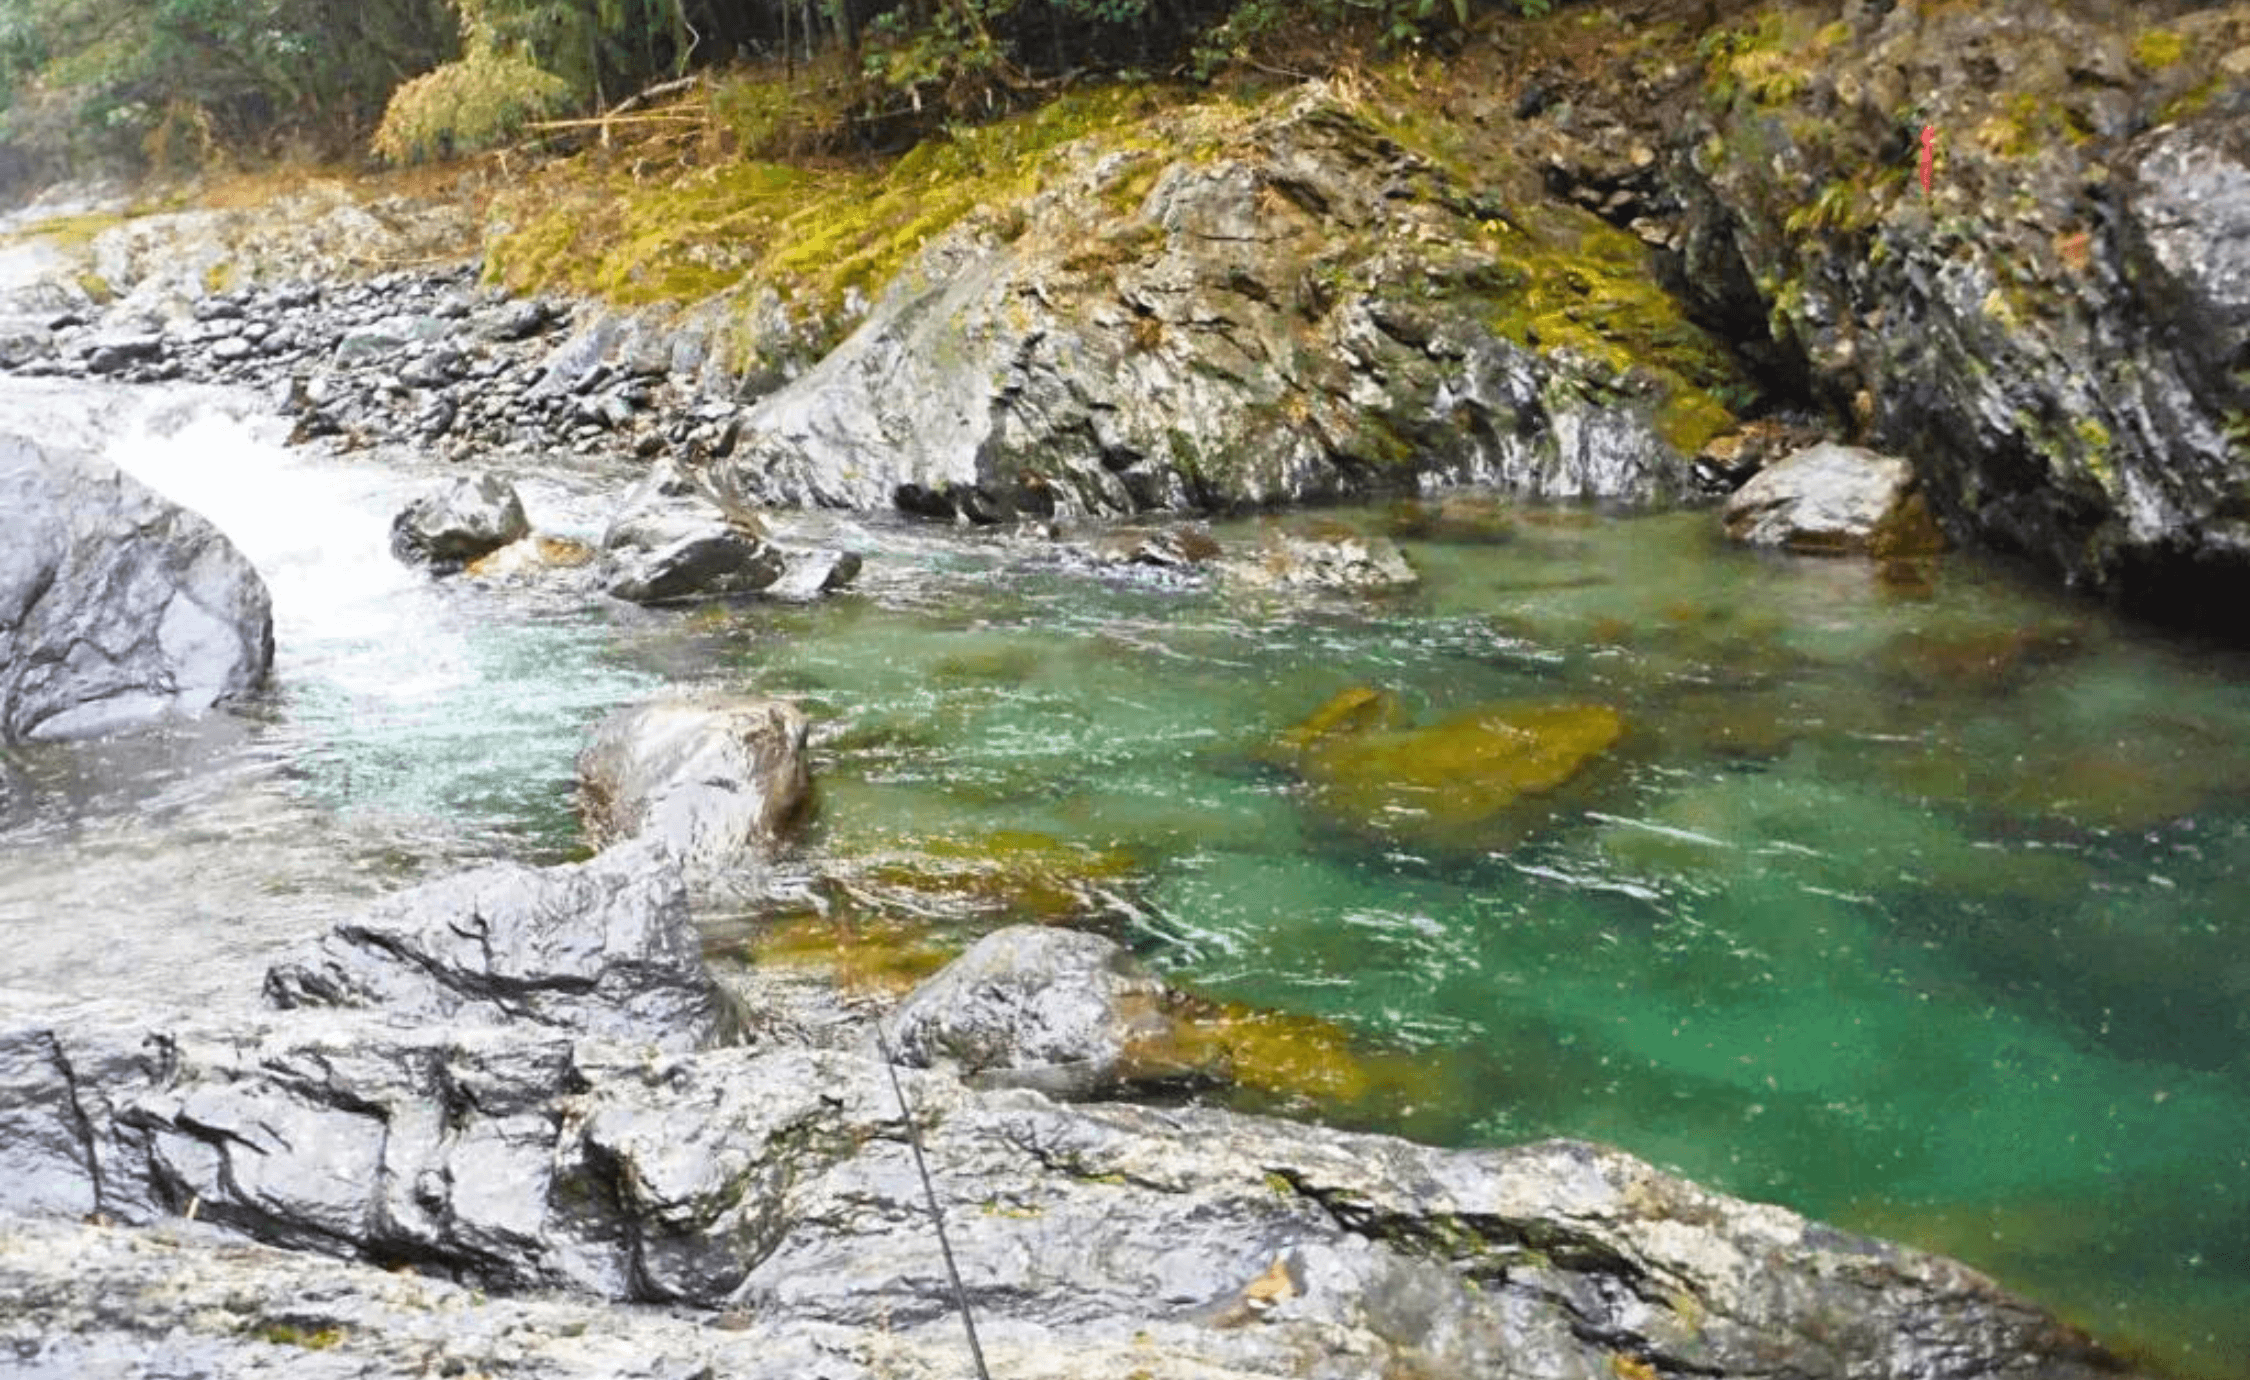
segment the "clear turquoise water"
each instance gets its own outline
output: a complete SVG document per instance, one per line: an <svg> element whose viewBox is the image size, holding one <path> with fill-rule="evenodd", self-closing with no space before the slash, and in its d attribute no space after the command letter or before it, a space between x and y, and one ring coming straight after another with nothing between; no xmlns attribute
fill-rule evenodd
<svg viewBox="0 0 2250 1380"><path fill-rule="evenodd" d="M939 840L1027 830L1131 858L1115 887L1134 943L1171 974L1216 995L1334 1019L1389 1073L1368 1098L1291 1110L1451 1144L1497 1144L1559 1133L1607 1140L1716 1186L1957 1255L2182 1376L2250 1376L2250 939L2241 905L2250 847L2250 663L2129 628L1956 556L1921 583L1885 583L1866 564L1755 556L1715 541L1709 517L1522 513L1505 543L1406 542L1424 585L1393 599L1285 600L1205 586L1157 587L1064 569L1046 544L884 528L856 535L876 556L858 592L811 609L755 606L660 615L403 576L381 551L382 526L415 475L285 454L237 427L167 439L247 477L248 496L189 491L268 568L284 636L276 697L256 719L109 745L16 754L17 809L0 823L0 982L110 992L158 988L181 1000L250 989L274 948L344 917L367 896L489 856L559 859L576 848L567 784L585 730L612 706L679 682L800 696L816 719L823 807L806 866L838 868ZM1324 816L1268 744L1341 689L1388 689L1417 723L1492 701L1602 703L1626 717L1625 740L1568 786L1465 838L1360 829ZM596 522L614 475L533 486L534 519L568 532Z"/></svg>
<svg viewBox="0 0 2250 1380"><path fill-rule="evenodd" d="M2239 902L2250 858L2250 690L2240 657L2166 643L1955 557L1903 591L1861 563L1769 557L1723 548L1703 514L1617 519L1553 513L1499 545L1407 543L1426 584L1402 599L1284 603L1222 591L1150 591L1029 568L1016 556L964 561L822 612L738 613L713 645L736 684L806 697L826 727L824 850L843 857L910 837L1027 829L1131 853L1140 864L1141 944L1167 970L1215 994L1335 1018L1376 1046L1419 1050L1426 1083L1319 1114L1450 1143L1497 1144L1555 1134L1598 1137L1730 1190L1956 1254L2182 1374L2250 1375L2250 937ZM1626 715L1628 739L1575 783L1471 843L1369 834L1322 818L1264 746L1335 693L1360 684L1396 691L1420 722L1487 701L1593 702Z"/></svg>

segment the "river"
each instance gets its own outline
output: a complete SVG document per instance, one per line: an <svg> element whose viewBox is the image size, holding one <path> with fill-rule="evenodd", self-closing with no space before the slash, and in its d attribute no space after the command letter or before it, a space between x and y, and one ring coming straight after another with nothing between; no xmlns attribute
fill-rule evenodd
<svg viewBox="0 0 2250 1380"><path fill-rule="evenodd" d="M1569 509L1469 510L1448 524L1378 506L1326 515L1401 538L1424 584L1389 600L1303 600L1088 573L1035 539L834 520L822 529L871 553L859 590L821 604L649 612L544 590L425 580L387 555L388 517L433 471L408 457L290 451L251 399L3 381L0 422L96 449L220 523L273 586L279 651L272 694L252 710L149 736L12 753L16 805L0 823L0 984L208 1005L242 999L274 952L384 892L491 856L551 861L578 853L569 789L574 752L603 712L672 683L795 696L815 719L822 810L802 860L807 872L1029 847L1100 863L1123 932L1168 975L1217 996L1325 1019L1353 1039L1368 1077L1282 1110L1459 1145L1567 1134L1609 1141L1717 1187L1956 1255L2180 1375L2250 1376L2250 947L2239 880L2250 873L2250 668L2243 656L2126 625L1965 555L1907 571L1730 549L1704 512L1621 517ZM1384 689L1415 724L1494 702L1603 704L1625 717L1624 741L1570 787L1480 834L1339 818L1314 801L1270 745L1337 692ZM591 536L626 473L555 461L516 475L541 528ZM915 923L946 936L975 921L943 907ZM713 930L722 957L746 929L733 919Z"/></svg>

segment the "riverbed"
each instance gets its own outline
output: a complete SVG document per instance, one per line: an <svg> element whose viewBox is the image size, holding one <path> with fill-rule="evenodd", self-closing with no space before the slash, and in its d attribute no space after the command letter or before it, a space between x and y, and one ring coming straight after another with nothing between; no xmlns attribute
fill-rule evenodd
<svg viewBox="0 0 2250 1380"><path fill-rule="evenodd" d="M256 398L0 382L0 417L104 452L226 528L274 587L278 656L272 693L247 712L130 740L18 751L0 838L0 984L208 1005L243 999L274 952L385 892L493 856L545 862L579 855L569 781L586 730L608 709L676 684L796 697L815 720L822 809L795 867L807 876L1011 848L1099 861L1099 917L1170 977L1213 996L1319 1019L1348 1037L1367 1076L1269 1108L1453 1145L1591 1136L1724 1189L1965 1258L2114 1343L2189 1376L2250 1375L2250 946L2238 898L2250 857L2250 675L2241 654L2165 638L1960 555L1896 567L1731 549L1701 511L1633 516L1492 502L1335 510L1321 518L1396 536L1423 581L1380 599L1273 595L1198 576L1094 568L1053 538L822 518L803 530L868 553L857 590L811 606L743 604L651 613L543 583L432 582L389 558L389 515L436 472L411 456L289 450ZM1272 745L1339 692L1385 691L1409 726L1494 704L1601 705L1623 717L1625 737L1567 785L1466 831L1327 809ZM556 535L592 537L629 471L541 457L513 467L535 523ZM976 917L944 903L900 922L954 940ZM1222 544L1254 542L1261 519L1215 527ZM758 921L714 920L718 952Z"/></svg>

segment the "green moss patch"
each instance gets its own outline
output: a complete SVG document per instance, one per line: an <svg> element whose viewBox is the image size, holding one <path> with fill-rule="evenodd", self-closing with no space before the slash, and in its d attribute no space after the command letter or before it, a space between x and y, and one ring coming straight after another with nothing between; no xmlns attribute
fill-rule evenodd
<svg viewBox="0 0 2250 1380"><path fill-rule="evenodd" d="M655 180L612 165L597 151L537 173L527 189L501 200L495 211L504 228L487 244L487 275L520 292L565 288L626 304L692 301L740 286L771 286L805 319L834 322L852 294L872 296L925 244L981 208L1004 208L1026 199L1042 187L1048 154L1067 144L1100 134L1122 136L1156 107L1161 94L1134 87L1109 87L1068 94L1035 112L927 140L889 166L729 162Z"/></svg>

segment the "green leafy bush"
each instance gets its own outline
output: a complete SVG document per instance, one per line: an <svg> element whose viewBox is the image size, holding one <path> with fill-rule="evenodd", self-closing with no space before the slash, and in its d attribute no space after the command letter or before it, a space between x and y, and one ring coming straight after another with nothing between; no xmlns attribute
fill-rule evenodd
<svg viewBox="0 0 2250 1380"><path fill-rule="evenodd" d="M381 157L396 165L486 150L516 137L526 123L567 111L575 102L569 83L521 56L483 51L444 65L406 83L393 95L374 138L372 148Z"/></svg>

